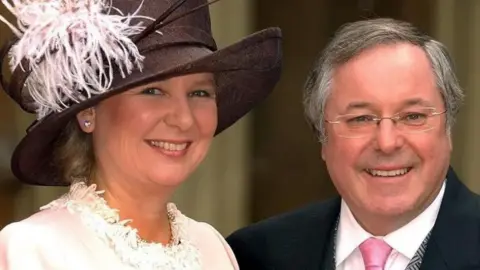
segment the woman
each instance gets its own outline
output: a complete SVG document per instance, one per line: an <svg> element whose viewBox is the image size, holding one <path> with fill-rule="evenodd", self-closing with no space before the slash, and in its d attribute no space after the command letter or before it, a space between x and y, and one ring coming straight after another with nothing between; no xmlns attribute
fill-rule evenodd
<svg viewBox="0 0 480 270"><path fill-rule="evenodd" d="M60 0L56 1L23 1L7 7L23 25L17 28L9 24L18 39L5 46L1 56L9 55L13 74L8 85L1 77L2 87L26 112L36 113L38 119L29 128L26 135L17 147L12 158L12 172L24 183L40 185L70 185L70 192L43 207L39 212L26 219L9 225L0 232L0 269L210 269L239 269L229 247L219 233L208 224L195 221L183 215L169 200L176 189L197 167L205 156L213 137L233 124L267 96L279 79L281 60L280 31L275 28L264 30L219 51L212 37L207 2L200 0L156 0L103 2L99 0Z"/></svg>

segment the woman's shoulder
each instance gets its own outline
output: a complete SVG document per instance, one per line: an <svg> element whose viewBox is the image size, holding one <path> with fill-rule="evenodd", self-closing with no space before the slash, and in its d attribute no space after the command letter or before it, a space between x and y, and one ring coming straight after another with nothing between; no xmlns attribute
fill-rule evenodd
<svg viewBox="0 0 480 270"><path fill-rule="evenodd" d="M216 229L210 224L206 222L200 221L198 221L194 219L184 215L185 223L190 235L196 239L197 240L210 240L213 242L221 243L224 242L224 238L221 236L220 232Z"/></svg>
<svg viewBox="0 0 480 270"><path fill-rule="evenodd" d="M25 233L37 235L36 239L44 237L48 237L48 239L60 239L64 241L71 238L75 238L87 231L83 221L85 216L81 210L87 207L88 205L82 201L77 199L78 193L86 193L92 188L88 187L83 190L71 190L58 198L41 207L37 212L19 221L8 224L5 228L0 231L0 236L7 236Z"/></svg>
<svg viewBox="0 0 480 270"><path fill-rule="evenodd" d="M44 210L34 214L22 220L8 224L0 232L0 269L4 269L5 265L9 265L9 269L22 269L36 265L38 266L28 269L38 269L42 263L46 261L61 265L63 259L60 251L69 243L74 241L68 240L75 234L76 228L70 213L66 210Z"/></svg>
<svg viewBox="0 0 480 270"><path fill-rule="evenodd" d="M70 211L66 208L60 208L56 209L47 209L38 211L30 216L18 221L10 223L0 230L0 247L5 246L11 247L19 244L23 246L29 245L38 247L48 245L53 245L71 242L76 242L78 236L84 234L83 232L85 229L81 226L80 217Z"/></svg>
<svg viewBox="0 0 480 270"><path fill-rule="evenodd" d="M20 234L38 235L38 238L44 237L50 233L55 233L55 235L59 235L63 231L67 232L73 229L72 225L76 223L74 222L75 216L66 209L46 209L33 214L25 219L11 223L4 227L0 232L0 236L4 236Z"/></svg>
<svg viewBox="0 0 480 270"><path fill-rule="evenodd" d="M231 249L220 232L207 222L198 221L184 215L185 225L186 229L191 240L200 251L204 265L212 266L223 265L233 267L232 269L239 269L238 264ZM224 256L220 256L220 254L224 254Z"/></svg>

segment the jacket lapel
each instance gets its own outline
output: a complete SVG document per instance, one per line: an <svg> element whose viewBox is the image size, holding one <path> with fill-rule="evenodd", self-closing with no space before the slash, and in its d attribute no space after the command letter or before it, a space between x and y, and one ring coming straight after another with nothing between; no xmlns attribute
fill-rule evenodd
<svg viewBox="0 0 480 270"><path fill-rule="evenodd" d="M320 269L323 270L335 270L336 268L334 262L334 258L335 234L334 230L336 225L336 221L333 225L332 229L330 232L329 238L324 247L325 250L322 257L322 260ZM338 215L335 219L335 222L338 217Z"/></svg>
<svg viewBox="0 0 480 270"><path fill-rule="evenodd" d="M448 270L471 269L480 269L480 210L479 206L480 200L478 196L467 189L459 180L452 169L450 168L447 175L447 180L445 193L436 222L433 228L431 237L424 256L421 270Z"/></svg>
<svg viewBox="0 0 480 270"><path fill-rule="evenodd" d="M312 212L310 218L310 222L303 224L299 223L297 237L292 237L289 242L290 248L283 254L288 254L283 261L283 265L281 269L289 269L328 270L324 266L332 262L333 258L330 251L331 241L336 221L340 211L340 197L331 200L317 209L321 211Z"/></svg>

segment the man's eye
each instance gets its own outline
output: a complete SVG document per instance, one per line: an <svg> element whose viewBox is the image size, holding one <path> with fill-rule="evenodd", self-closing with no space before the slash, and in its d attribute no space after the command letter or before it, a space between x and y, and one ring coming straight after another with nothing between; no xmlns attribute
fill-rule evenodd
<svg viewBox="0 0 480 270"><path fill-rule="evenodd" d="M408 124L423 124L427 118L427 115L423 113L407 112L409 113L405 113L400 116L400 121L401 121Z"/></svg>
<svg viewBox="0 0 480 270"><path fill-rule="evenodd" d="M354 117L348 119L347 122L352 123L358 123L369 122L374 120L374 116L368 115L363 115Z"/></svg>
<svg viewBox="0 0 480 270"><path fill-rule="evenodd" d="M425 114L417 113L409 113L404 116L404 118L407 120L417 120L426 118L426 115Z"/></svg>

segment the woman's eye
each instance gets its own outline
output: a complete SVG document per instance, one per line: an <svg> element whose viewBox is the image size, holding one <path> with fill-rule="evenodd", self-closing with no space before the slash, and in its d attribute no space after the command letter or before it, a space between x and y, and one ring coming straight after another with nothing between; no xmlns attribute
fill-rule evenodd
<svg viewBox="0 0 480 270"><path fill-rule="evenodd" d="M156 88L149 88L147 89L146 89L141 92L142 94L153 95L159 95L164 93L160 90Z"/></svg>
<svg viewBox="0 0 480 270"><path fill-rule="evenodd" d="M197 97L214 97L214 94L212 94L212 91L202 90L196 90L192 92L191 91L190 96Z"/></svg>

